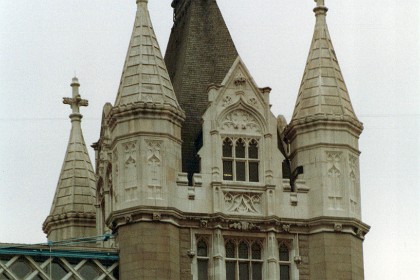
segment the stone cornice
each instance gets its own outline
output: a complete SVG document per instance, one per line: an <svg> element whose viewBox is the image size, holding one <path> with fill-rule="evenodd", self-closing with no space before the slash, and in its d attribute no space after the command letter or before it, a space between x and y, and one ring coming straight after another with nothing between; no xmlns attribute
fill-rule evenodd
<svg viewBox="0 0 420 280"><path fill-rule="evenodd" d="M290 124L285 128L284 134L290 142L294 140L297 135L303 131L305 132L319 130L320 128L332 130L341 130L339 131L347 130L357 138L359 137L363 130L363 124L353 118L347 116L331 115L316 115L303 118L292 120Z"/></svg>
<svg viewBox="0 0 420 280"><path fill-rule="evenodd" d="M80 224L85 227L91 225L92 227L96 227L96 213L92 212L68 212L70 213L65 213L57 215L49 215L45 220L42 227L43 232L47 234L55 227L60 227L65 224L76 224L74 223Z"/></svg>
<svg viewBox="0 0 420 280"><path fill-rule="evenodd" d="M221 213L208 214L190 213L186 213L174 208L144 207L136 207L118 211L114 211L106 221L109 227L116 233L119 227L140 222L152 222L169 223L181 228L212 229L221 229L227 231L259 232L263 233L270 232L289 234L316 234L322 232L350 234L362 239L369 232L370 226L354 218L324 217L320 217L309 219L303 219L281 218L276 216L258 217L235 215L228 215Z"/></svg>
<svg viewBox="0 0 420 280"><path fill-rule="evenodd" d="M127 105L120 105L122 106L113 107L109 115L108 124L112 130L118 122L140 117L144 118L153 119L164 119L172 122L179 126L180 126L185 119L185 114L182 110L168 104L157 103L151 102L137 102L135 103L131 103Z"/></svg>

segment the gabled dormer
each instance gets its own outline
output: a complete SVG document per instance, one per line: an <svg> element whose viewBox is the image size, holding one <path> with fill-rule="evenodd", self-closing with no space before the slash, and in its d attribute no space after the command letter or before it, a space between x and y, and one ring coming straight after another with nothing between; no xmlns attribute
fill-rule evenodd
<svg viewBox="0 0 420 280"><path fill-rule="evenodd" d="M277 141L276 134L276 119L270 111L269 96L270 88L259 88L240 57L238 56L223 81L221 85L211 85L208 89L209 105L203 117L203 146L198 153L201 158L201 171L204 182L208 180L213 184L254 186L255 187L269 186L274 185L273 178L281 178L281 170L280 165L282 156L278 150L274 148L273 141Z"/></svg>

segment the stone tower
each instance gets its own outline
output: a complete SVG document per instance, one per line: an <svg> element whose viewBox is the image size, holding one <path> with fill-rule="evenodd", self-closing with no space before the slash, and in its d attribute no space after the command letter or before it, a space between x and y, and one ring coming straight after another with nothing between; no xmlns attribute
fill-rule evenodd
<svg viewBox="0 0 420 280"><path fill-rule="evenodd" d="M309 252L311 279L363 279L363 267L362 244L363 235L366 228L361 222L359 166L359 154L358 139L364 127L355 115L345 83L338 62L327 27L326 18L327 9L323 0L317 0L317 5L314 9L316 20L314 33L306 65L292 119L284 134L290 145L292 170L298 166L303 166L306 183L312 189L308 194L308 202L309 218L320 223L317 232L309 236ZM335 224L333 229L326 225Z"/></svg>
<svg viewBox="0 0 420 280"><path fill-rule="evenodd" d="M79 111L80 106L88 106L88 101L81 98L79 94L79 83L77 78L73 78L71 85L72 89L72 98L64 98L63 103L71 106L72 112L70 116L72 126L66 154L59 178L50 213L43 224L43 230L47 235L48 241L60 241L77 238L91 237L96 235L96 219L95 198L96 180L86 147L81 128L81 122L82 116Z"/></svg>
<svg viewBox="0 0 420 280"><path fill-rule="evenodd" d="M98 235L112 231L116 237L120 260L120 279L222 280L254 279L306 280L311 279L363 279L362 240L370 228L361 222L358 159L358 140L362 127L355 114L332 46L325 19L327 9L321 0L317 1L315 31L293 118L288 126L283 116L274 116L270 110L270 87L259 87L236 50L215 0L173 0L174 22L164 62L152 26L146 0L137 0L137 13L115 104L105 104L103 111L100 139L95 143L97 175L96 199Z"/></svg>
<svg viewBox="0 0 420 280"><path fill-rule="evenodd" d="M99 232L111 228L115 231L120 252L120 271L121 279L142 279L148 275L153 279L179 279L179 264L173 256L177 254L179 233L174 225L169 223L149 223L160 218L160 209L166 209L170 207L178 175L181 170L181 126L185 116L179 105L168 74L150 19L147 0L137 0L137 12L116 100L114 105L107 104L104 108L101 138L94 146L97 151L97 162L99 179L97 188L98 200L101 210L98 217L102 224L98 228ZM155 265L158 257L160 262L167 264L165 268L157 269ZM171 251L165 255L167 249Z"/></svg>

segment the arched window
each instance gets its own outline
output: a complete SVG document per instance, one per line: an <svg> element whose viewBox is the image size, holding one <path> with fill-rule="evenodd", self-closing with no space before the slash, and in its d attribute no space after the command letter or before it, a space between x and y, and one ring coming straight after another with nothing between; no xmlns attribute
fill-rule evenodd
<svg viewBox="0 0 420 280"><path fill-rule="evenodd" d="M229 240L225 245L226 259L226 280L262 280L262 249L260 243L256 241L252 242L244 241L234 242L233 240Z"/></svg>
<svg viewBox="0 0 420 280"><path fill-rule="evenodd" d="M223 166L223 180L232 181L240 181L259 182L259 151L258 140L254 139L250 139L238 138L234 139L230 138L225 138L223 141L222 153L223 159L222 158Z"/></svg>
<svg viewBox="0 0 420 280"><path fill-rule="evenodd" d="M208 253L208 246L206 242L202 239L200 239L197 243L197 260L198 280L207 280L208 278L208 264L209 260Z"/></svg>
<svg viewBox="0 0 420 280"><path fill-rule="evenodd" d="M280 276L280 280L290 280L290 268L291 264L290 259L290 253L289 249L287 245L283 243L280 243L279 246L279 256Z"/></svg>

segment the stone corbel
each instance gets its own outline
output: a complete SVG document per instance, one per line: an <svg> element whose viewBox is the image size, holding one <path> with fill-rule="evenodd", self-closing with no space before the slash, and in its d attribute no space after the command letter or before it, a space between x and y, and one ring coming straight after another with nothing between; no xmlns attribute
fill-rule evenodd
<svg viewBox="0 0 420 280"><path fill-rule="evenodd" d="M176 181L178 186L182 187L183 186L188 186L188 174L186 173L179 172L181 173L178 173L177 179Z"/></svg>

